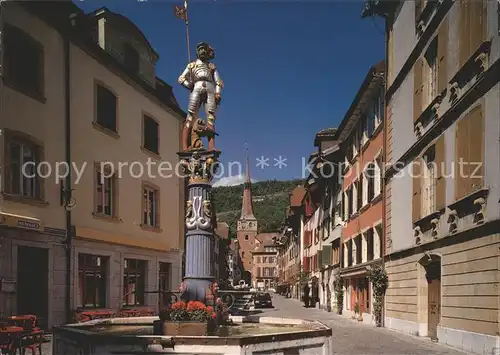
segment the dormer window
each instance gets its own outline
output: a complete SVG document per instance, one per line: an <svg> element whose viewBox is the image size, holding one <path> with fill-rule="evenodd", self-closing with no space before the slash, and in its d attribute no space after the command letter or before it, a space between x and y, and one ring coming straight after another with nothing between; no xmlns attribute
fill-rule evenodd
<svg viewBox="0 0 500 355"><path fill-rule="evenodd" d="M138 52L132 45L128 44L124 44L124 63L125 67L133 73L138 75L139 69L139 61L140 63L139 54Z"/></svg>

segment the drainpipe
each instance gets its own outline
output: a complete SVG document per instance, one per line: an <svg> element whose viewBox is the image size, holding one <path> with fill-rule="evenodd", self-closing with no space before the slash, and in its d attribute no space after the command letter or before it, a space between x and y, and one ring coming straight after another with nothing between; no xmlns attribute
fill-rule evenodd
<svg viewBox="0 0 500 355"><path fill-rule="evenodd" d="M63 205L65 209L66 231L65 247L66 251L66 314L68 321L71 321L72 304L71 299L72 289L71 285L72 281L72 252L73 236L74 232L72 224L72 216L70 204L72 203L72 187L71 170L69 168L65 178L64 187L64 201ZM69 20L68 27L65 31L64 38L64 55L65 65L64 69L65 103L65 162L71 167L71 109L70 64L70 33L74 24L75 14L71 14Z"/></svg>
<svg viewBox="0 0 500 355"><path fill-rule="evenodd" d="M386 180L385 176L386 156L387 143L386 139L387 135L387 124L388 108L387 102L384 97L384 111L385 116L383 122L383 141L382 164L382 176L381 180L382 192L382 202L383 200L382 209L382 233L383 237L381 242L383 255L381 255L382 261L382 266L385 270L386 239L386 234L387 230L386 225ZM384 64L385 70L383 78L383 84L385 88L384 95L387 91L388 85L388 60L389 62L388 43L389 29L390 29L388 16L384 16L385 22L385 35L384 42L385 62ZM385 316L386 312L385 301L385 294L384 297L384 305L382 313L381 326L385 328Z"/></svg>

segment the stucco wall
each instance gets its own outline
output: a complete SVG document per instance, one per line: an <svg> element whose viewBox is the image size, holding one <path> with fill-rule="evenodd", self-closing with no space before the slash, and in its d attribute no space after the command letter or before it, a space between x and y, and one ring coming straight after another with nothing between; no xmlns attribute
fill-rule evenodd
<svg viewBox="0 0 500 355"><path fill-rule="evenodd" d="M77 228L103 231L109 234L132 236L142 243L153 241L164 249L179 248L180 219L178 199L180 188L180 181L175 174L175 167L178 161L178 156L180 121L171 114L159 106L121 78L111 72L79 48L71 46L72 72L72 159L79 167L87 163L86 172L79 183L74 185L74 196L77 202L74 212L74 222ZM93 166L95 162L112 162L119 177L118 220L114 222L94 218L92 214L94 203L94 179ZM104 85L113 91L117 97L117 124L119 137L113 137L94 128L94 90L96 83ZM141 203L143 196L141 188L143 182L152 183L160 189L160 233L142 230L140 226L142 222ZM160 166L160 160L142 151L142 120L145 112L159 122L159 155L164 163ZM159 170L162 166L167 168L170 163L171 170ZM82 66L86 67L85 71L81 70ZM123 163L121 171L118 166ZM141 175L141 165L144 171ZM89 238L93 235L86 233ZM131 167L132 162L137 165ZM150 163L151 169L147 170Z"/></svg>
<svg viewBox="0 0 500 355"><path fill-rule="evenodd" d="M63 41L56 31L37 18L25 12L16 5L11 4L2 6L3 17L5 22L20 28L43 46L44 54L44 75L45 79L44 92L45 102L41 102L30 97L3 84L0 94L2 105L0 109L2 129L7 129L24 132L43 145L44 153L44 159L54 166L55 163L64 161L64 86L63 74L64 75ZM28 204L5 200L4 199L2 209L7 212L42 219L45 225L54 228L64 228L64 211L59 203L59 186L52 175L45 180L45 202ZM3 154L4 148L2 144L1 149Z"/></svg>
<svg viewBox="0 0 500 355"><path fill-rule="evenodd" d="M408 1L404 2L395 21L393 26L394 40L394 52L393 56L394 62L393 71L394 77L396 77L404 64L408 56L414 47L416 42L416 33L415 26L410 25L415 22L415 1Z"/></svg>

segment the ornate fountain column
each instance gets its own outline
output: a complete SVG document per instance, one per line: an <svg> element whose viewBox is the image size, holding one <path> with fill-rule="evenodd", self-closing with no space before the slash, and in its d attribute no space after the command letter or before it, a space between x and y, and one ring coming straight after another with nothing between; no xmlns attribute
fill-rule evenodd
<svg viewBox="0 0 500 355"><path fill-rule="evenodd" d="M186 214L185 218L186 232L186 243L185 274L183 280L183 293L182 298L187 301L201 301L206 303L210 297L210 291L214 282L214 269L215 265L214 254L214 213L211 198L211 182L218 165L219 151L194 150L177 153L182 158L180 162L188 179L188 190L186 202Z"/></svg>

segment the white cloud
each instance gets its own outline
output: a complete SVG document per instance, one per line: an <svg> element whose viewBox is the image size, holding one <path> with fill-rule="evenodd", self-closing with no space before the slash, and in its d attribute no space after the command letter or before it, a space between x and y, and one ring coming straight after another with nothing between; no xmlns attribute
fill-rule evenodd
<svg viewBox="0 0 500 355"><path fill-rule="evenodd" d="M245 177L244 173L239 175L233 176L223 177L216 181L213 185L213 187L226 186L235 186L243 184L245 181ZM254 183L257 181L251 178L251 182Z"/></svg>

